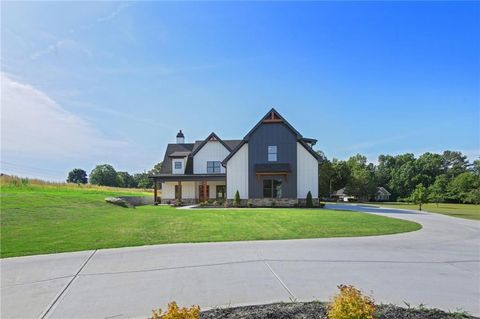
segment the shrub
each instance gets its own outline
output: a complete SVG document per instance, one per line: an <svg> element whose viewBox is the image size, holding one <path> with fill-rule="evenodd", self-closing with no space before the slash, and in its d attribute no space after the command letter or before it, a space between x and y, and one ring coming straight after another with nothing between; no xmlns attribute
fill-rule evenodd
<svg viewBox="0 0 480 319"><path fill-rule="evenodd" d="M233 204L235 207L239 207L240 205L240 198L239 191L237 190L234 197Z"/></svg>
<svg viewBox="0 0 480 319"><path fill-rule="evenodd" d="M253 206L253 202L250 198L247 203L247 207L252 208Z"/></svg>
<svg viewBox="0 0 480 319"><path fill-rule="evenodd" d="M371 297L363 295L361 291L350 285L340 285L338 287L340 291L333 299L331 303L328 307L328 319L374 319L375 305L373 300Z"/></svg>
<svg viewBox="0 0 480 319"><path fill-rule="evenodd" d="M149 319L200 319L200 306L193 306L189 308L184 307L180 308L175 302L168 303L168 308L166 312L162 313L161 309L155 310L152 311L152 317Z"/></svg>
<svg viewBox="0 0 480 319"><path fill-rule="evenodd" d="M181 200L179 199L177 199L173 201L173 206L178 207L182 206L183 204Z"/></svg>
<svg viewBox="0 0 480 319"><path fill-rule="evenodd" d="M276 205L276 201L274 200L272 200L271 205L271 207L275 207Z"/></svg>
<svg viewBox="0 0 480 319"><path fill-rule="evenodd" d="M313 200L311 192L310 191L307 193L306 200L306 206L307 208L311 208L314 207L313 202Z"/></svg>
<svg viewBox="0 0 480 319"><path fill-rule="evenodd" d="M325 206L325 203L319 203L319 207L322 208L326 207Z"/></svg>

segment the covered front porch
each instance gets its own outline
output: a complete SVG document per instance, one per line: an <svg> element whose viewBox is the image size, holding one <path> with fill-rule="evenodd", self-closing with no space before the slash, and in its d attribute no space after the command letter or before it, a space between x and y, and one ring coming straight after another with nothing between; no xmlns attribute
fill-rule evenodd
<svg viewBox="0 0 480 319"><path fill-rule="evenodd" d="M177 176L173 175L162 175L152 177L154 181L154 199L155 203L169 204L180 201L184 204L194 204L204 202L210 200L224 200L226 197L226 178L225 174L213 174L181 175ZM161 183L162 190L162 196L158 197L158 188Z"/></svg>

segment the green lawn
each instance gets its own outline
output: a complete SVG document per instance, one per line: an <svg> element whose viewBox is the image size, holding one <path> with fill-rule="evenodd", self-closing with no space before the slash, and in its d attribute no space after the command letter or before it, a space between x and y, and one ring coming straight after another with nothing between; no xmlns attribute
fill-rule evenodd
<svg viewBox="0 0 480 319"><path fill-rule="evenodd" d="M437 204L432 203L422 204L422 210L429 212L438 213L455 217L465 218L467 219L480 220L480 205L466 204L443 203ZM418 210L418 205L406 203L396 202L386 202L388 203L383 203L373 204L376 206L405 209Z"/></svg>
<svg viewBox="0 0 480 319"><path fill-rule="evenodd" d="M365 236L397 233L418 230L421 226L413 222L362 213L319 209L209 209L179 210L165 206L146 206L128 209L104 203L105 196L132 194L113 189L97 189L29 186L25 187L3 187L0 192L1 197L1 257L6 257L105 248L167 243L254 240L333 237L350 236Z"/></svg>

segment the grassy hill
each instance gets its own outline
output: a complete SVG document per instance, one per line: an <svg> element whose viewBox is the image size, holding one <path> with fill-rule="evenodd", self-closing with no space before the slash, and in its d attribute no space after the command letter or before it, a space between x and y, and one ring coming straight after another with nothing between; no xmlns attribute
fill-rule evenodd
<svg viewBox="0 0 480 319"><path fill-rule="evenodd" d="M128 195L153 196L149 190L126 189L85 185L59 184L31 180L11 179L2 176L0 195L1 257L7 257L106 248L168 243L223 241L308 238L363 236L397 233L421 229L420 225L412 222L362 213L316 209L208 209L180 210L167 206L145 206L134 208L125 208L105 203L104 198L108 196Z"/></svg>

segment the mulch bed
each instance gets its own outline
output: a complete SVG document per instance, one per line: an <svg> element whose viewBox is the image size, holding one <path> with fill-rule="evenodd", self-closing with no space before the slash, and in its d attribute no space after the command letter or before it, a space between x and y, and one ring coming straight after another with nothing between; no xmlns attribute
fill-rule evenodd
<svg viewBox="0 0 480 319"><path fill-rule="evenodd" d="M264 305L239 307L222 309L214 309L202 312L201 319L295 319L328 319L326 313L326 304L318 302L310 302L306 303L297 302L293 303L280 303ZM479 319L462 313L449 313L436 309L423 309L404 308L391 305L381 305L377 307L377 314L376 319L470 319Z"/></svg>

